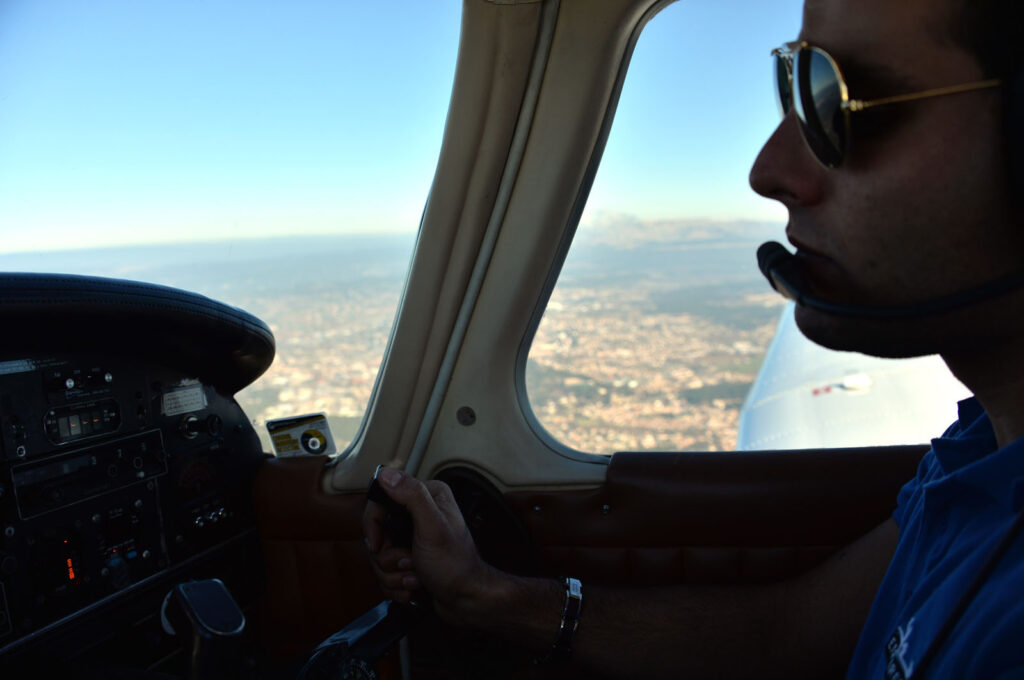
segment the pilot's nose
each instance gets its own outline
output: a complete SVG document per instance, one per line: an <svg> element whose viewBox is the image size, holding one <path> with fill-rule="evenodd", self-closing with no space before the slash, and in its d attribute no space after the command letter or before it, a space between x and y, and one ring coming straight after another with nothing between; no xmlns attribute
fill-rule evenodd
<svg viewBox="0 0 1024 680"><path fill-rule="evenodd" d="M750 172L749 181L752 189L763 196L779 201L788 208L812 205L821 200L824 192L827 170L815 159L802 138L795 113L790 112L780 123L761 149Z"/></svg>

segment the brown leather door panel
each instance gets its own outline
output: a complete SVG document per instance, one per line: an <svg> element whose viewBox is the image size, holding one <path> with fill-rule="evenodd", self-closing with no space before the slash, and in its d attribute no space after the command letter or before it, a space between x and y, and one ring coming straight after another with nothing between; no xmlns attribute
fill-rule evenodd
<svg viewBox="0 0 1024 680"><path fill-rule="evenodd" d="M779 579L806 569L885 520L892 513L899 488L914 475L925 446L847 450L723 453L617 453L610 463L606 483L596 490L509 493L505 498L526 527L535 547L540 551L541 571L552 575L575 575L605 584L636 584L764 582Z"/></svg>
<svg viewBox="0 0 1024 680"><path fill-rule="evenodd" d="M809 567L890 516L899 487L913 476L925 447L892 447L879 449L733 453L619 453L610 461L606 483L596 489L512 492L501 496L479 475L454 468L439 475L451 484L484 555L502 567L522 573L577 576L594 583L641 585L688 583L760 582L783 578ZM377 603L382 597L371 570L359 527L366 494L328 495L323 489L324 459L292 459L266 463L255 482L255 506L267 573L267 596L263 610L267 644L280 656L302 653Z"/></svg>
<svg viewBox="0 0 1024 680"><path fill-rule="evenodd" d="M294 458L285 460L271 460L261 468L254 486L254 504L266 568L266 592L261 613L261 630L268 649L278 656L290 656L306 652L321 641L382 600L362 539L361 519L366 500L365 494L330 495L323 492L322 479L326 460L322 458Z"/></svg>

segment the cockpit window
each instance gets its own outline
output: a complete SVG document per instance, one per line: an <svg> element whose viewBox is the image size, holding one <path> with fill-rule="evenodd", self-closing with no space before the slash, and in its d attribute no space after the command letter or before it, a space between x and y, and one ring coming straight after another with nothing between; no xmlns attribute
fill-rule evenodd
<svg viewBox="0 0 1024 680"><path fill-rule="evenodd" d="M461 8L459 2L391 5L351 2L278 3L191 2L147 3L107 0L95 3L6 1L0 8L0 270L58 272L128 278L185 288L240 307L266 320L277 336L278 356L269 372L237 396L268 445L263 420L318 411L327 412L340 450L361 423L395 313L419 220L435 169L454 72Z"/></svg>
<svg viewBox="0 0 1024 680"><path fill-rule="evenodd" d="M939 433L956 417L955 402L965 392L933 357L919 368L930 376L945 372L945 377L908 381L918 399L906 399L905 367L812 347L797 331L781 297L771 290L756 266L755 251L764 240L784 240L786 213L777 203L759 197L748 187L747 176L756 155L779 121L771 80L770 48L792 37L800 22L801 2L752 3L745 0L682 0L663 9L644 29L634 51L604 154L580 224L531 347L526 370L526 389L536 421L560 444L586 453L609 454L619 451L771 449L923 442ZM771 368L752 392L771 346ZM772 345L781 318L780 344Z"/></svg>

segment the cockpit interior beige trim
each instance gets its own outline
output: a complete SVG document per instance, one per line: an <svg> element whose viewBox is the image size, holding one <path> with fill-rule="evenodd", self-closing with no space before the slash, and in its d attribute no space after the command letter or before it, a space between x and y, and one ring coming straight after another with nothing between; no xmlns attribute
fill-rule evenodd
<svg viewBox="0 0 1024 680"><path fill-rule="evenodd" d="M498 4L481 0L465 1L459 55L442 153L424 215L404 300L363 434L349 455L331 468L327 488L338 491L362 489L376 463L406 464L432 396L444 396L418 474L424 478L462 459L476 460L501 490L533 485L594 484L604 479L604 458L565 458L532 427L521 405L515 372L518 354L565 233L573 228L571 208L585 185L590 162L601 152L603 126L617 99L622 66L627 61L639 27L659 4L654 0L546 0L542 3ZM503 183L511 188L490 256L462 338L456 332L456 319L464 305ZM509 158L514 135L526 105L536 106L520 159ZM545 9L550 17L557 10L549 52L540 49ZM454 412L468 404L478 413L476 426L460 426ZM438 384L445 355L453 350L458 351L450 381ZM538 87L530 86L531 59L546 58Z"/></svg>

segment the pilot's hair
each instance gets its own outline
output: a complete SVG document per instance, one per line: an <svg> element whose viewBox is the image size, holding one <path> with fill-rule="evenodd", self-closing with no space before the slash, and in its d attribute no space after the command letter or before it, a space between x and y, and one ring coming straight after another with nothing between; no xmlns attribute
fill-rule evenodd
<svg viewBox="0 0 1024 680"><path fill-rule="evenodd" d="M1009 81L1019 76L1024 68L1024 0L958 0L960 7L954 14L951 30L954 42L977 56L987 77L1000 78Z"/></svg>

